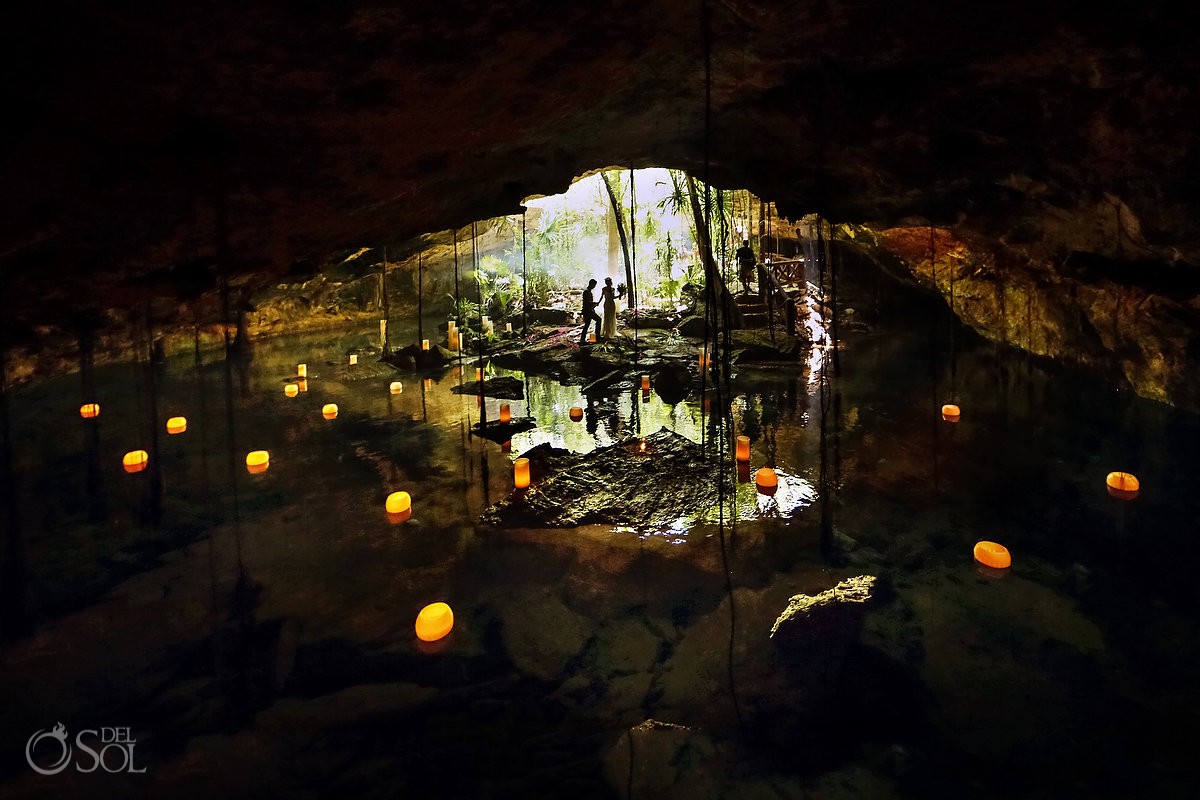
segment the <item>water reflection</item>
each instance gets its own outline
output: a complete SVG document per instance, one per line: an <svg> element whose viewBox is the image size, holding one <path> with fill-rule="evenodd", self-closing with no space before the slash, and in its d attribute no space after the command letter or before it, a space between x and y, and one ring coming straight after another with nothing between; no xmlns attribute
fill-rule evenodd
<svg viewBox="0 0 1200 800"><path fill-rule="evenodd" d="M6 547L28 544L23 562L6 555L6 572L25 564L34 634L0 670L9 709L0 744L17 749L48 713L81 720L116 706L172 744L153 751L164 782L182 762L210 776L220 772L202 746L229 758L250 734L277 743L287 761L340 725L309 758L327 786L342 786L339 769L359 751L408 753L414 745L391 738L392 720L429 733L423 756L447 768L462 796L475 796L488 768L525 787L502 763L556 750L595 782L613 733L653 716L739 740L726 672L733 672L750 729L804 735L788 722L825 712L805 706L791 682L800 678L764 636L790 595L823 591L848 574L891 574L898 605L874 622L878 647L822 674L843 675L860 700L834 692L830 704L911 753L908 769L928 782L954 762L998 752L1054 786L1056 773L1018 745L1032 729L1078 745L1067 753L1074 776L1100 766L1083 751L1109 743L1092 725L1106 700L1119 701L1124 729L1151 732L1162 719L1147 684L1184 709L1197 702L1187 663L1200 652L1195 623L1200 604L1185 553L1199 510L1195 489L1196 419L1119 395L1043 365L1010 362L987 347L961 346L956 378L963 419L953 427L940 419L941 385L911 364L940 358L923 336L904 329L847 342L843 376L833 385L812 366L787 374L740 368L729 392L701 394L698 385L674 404L634 386L590 396L546 378L488 366L488 375L520 380L526 397L512 401L450 391L474 378L473 363L426 375L399 373L368 356L377 332L264 339L239 360L198 352L170 359L149 376L145 363L88 367L86 395L102 404L101 418L79 422L80 374L5 393L6 486ZM570 530L481 530L474 524L483 509L512 492L512 460L540 443L584 453L665 428L697 442L724 443L734 492L712 515L652 532L592 525ZM146 476L123 474L119 460L168 414L188 417L188 433L160 439L161 524L141 525ZM411 624L421 607L442 599L455 609L455 634L440 653L416 651ZM982 582L969 555L980 538L1002 541L1014 553L1012 575ZM497 418L500 401L538 424L504 445L472 434L472 423ZM859 732L819 725L825 740L813 774L861 756ZM366 771L388 790L446 790L412 778L408 762ZM1140 475L1144 493L1131 504L1106 494L1104 474L1119 467ZM795 789L794 764L773 756L769 736L756 766ZM926 713L910 720L886 715L885 689ZM730 439L739 432L751 437L751 462L735 474ZM385 498L398 490L412 497L407 519L388 520ZM242 460L251 448L271 452L270 470L248 476ZM772 497L754 489L753 471L773 467L780 485ZM281 389L306 362L309 390L288 398ZM387 709L389 725L367 725L361 708ZM466 745L478 758L464 768L449 757ZM980 711L977 692L998 693L1005 701ZM578 735L538 746L565 723ZM167 687L148 698L143 685Z"/></svg>

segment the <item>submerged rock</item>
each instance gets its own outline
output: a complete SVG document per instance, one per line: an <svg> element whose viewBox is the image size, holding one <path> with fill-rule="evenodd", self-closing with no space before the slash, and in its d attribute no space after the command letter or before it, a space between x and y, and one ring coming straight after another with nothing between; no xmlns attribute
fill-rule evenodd
<svg viewBox="0 0 1200 800"><path fill-rule="evenodd" d="M504 649L518 671L547 682L562 680L565 667L584 647L591 635L589 621L570 609L557 597L547 593L517 595L499 605L495 612L502 622Z"/></svg>
<svg viewBox="0 0 1200 800"><path fill-rule="evenodd" d="M540 445L523 454L531 460L531 485L527 490L516 490L510 497L486 509L480 520L486 524L515 527L569 527L592 523L633 525L642 528L658 528L697 518L718 502L718 487L711 464L712 452L706 454L700 445L665 428L643 439L633 438L581 455Z"/></svg>
<svg viewBox="0 0 1200 800"><path fill-rule="evenodd" d="M605 774L611 786L619 788L623 796L627 791L631 797L667 797L712 798L722 796L722 785L726 783L727 755L719 749L708 735L685 726L647 718L643 723L629 729L613 745L604 758Z"/></svg>
<svg viewBox="0 0 1200 800"><path fill-rule="evenodd" d="M800 594L793 596L772 627L770 637L781 644L803 647L819 644L823 648L828 648L831 642L843 642L847 645L857 639L874 593L876 577L868 575L861 575L846 579L830 589L815 595Z"/></svg>

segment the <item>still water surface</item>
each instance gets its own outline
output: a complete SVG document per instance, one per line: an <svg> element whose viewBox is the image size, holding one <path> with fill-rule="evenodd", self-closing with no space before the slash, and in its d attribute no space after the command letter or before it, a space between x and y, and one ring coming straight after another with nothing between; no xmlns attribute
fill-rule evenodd
<svg viewBox="0 0 1200 800"><path fill-rule="evenodd" d="M951 353L929 327L885 323L844 339L840 375L823 387L815 370L737 372L731 409L734 430L752 436L751 467L775 466L782 490L768 499L744 481L721 517L651 532L599 526L568 530L490 530L475 524L483 508L510 495L513 458L542 442L581 453L665 427L699 442L711 429L697 392L674 406L635 390L591 399L544 377L488 366L524 382L527 400L511 400L513 415L538 422L506 447L470 434L480 401L450 391L465 380L455 366L428 379L376 363L371 330L267 338L228 370L218 353L176 355L154 372L135 364L97 368L94 397L82 397L78 374L19 390L10 401L32 635L7 648L0 671L4 797L80 797L119 791L158 796L234 796L623 797L651 792L678 797L1189 797L1195 769L1187 745L1200 707L1194 541L1200 516L1198 419L962 336ZM129 725L147 773L34 775L21 755L31 734L61 720L70 730ZM803 653L779 648L767 634L792 594L817 594L854 575L879 576L885 601L860 624L848 616ZM452 637L431 646L416 641L411 624L422 605L446 600L456 615ZM978 568L970 552L980 538L1005 543L1015 563L1005 574ZM1112 469L1137 473L1144 491L1133 503L1109 498L1103 480ZM649 718L692 728L651 743L625 731ZM383 500L397 489L412 494L412 518L389 524ZM150 449L154 470L124 474L123 453ZM282 388L301 362L308 365L307 391L288 398ZM267 472L248 475L244 455L260 448L271 453ZM937 409L952 399L964 408L959 424L943 422ZM188 432L168 437L161 422L186 415ZM79 420L80 402L100 402L98 419ZM487 419L496 419L500 400L485 398ZM567 418L574 405L588 409L581 423Z"/></svg>

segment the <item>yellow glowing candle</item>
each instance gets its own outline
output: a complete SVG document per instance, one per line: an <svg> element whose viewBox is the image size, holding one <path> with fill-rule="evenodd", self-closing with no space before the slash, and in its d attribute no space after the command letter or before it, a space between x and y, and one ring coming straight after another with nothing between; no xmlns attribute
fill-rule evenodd
<svg viewBox="0 0 1200 800"><path fill-rule="evenodd" d="M501 403L499 410L499 419L501 423L507 423L511 421L511 411L509 403Z"/></svg>
<svg viewBox="0 0 1200 800"><path fill-rule="evenodd" d="M424 607L418 614L415 624L415 631L418 638L422 641L431 642L440 640L451 632L454 619L452 610L445 602L435 602Z"/></svg>
<svg viewBox="0 0 1200 800"><path fill-rule="evenodd" d="M424 351L428 351L430 348L430 343L428 339L422 339L421 349Z"/></svg>
<svg viewBox="0 0 1200 800"><path fill-rule="evenodd" d="M402 383L398 381L393 381L389 386L389 390L390 394L395 395L399 395L402 391Z"/></svg>
<svg viewBox="0 0 1200 800"><path fill-rule="evenodd" d="M307 365L303 363L297 365L297 377L307 377Z"/></svg>
<svg viewBox="0 0 1200 800"><path fill-rule="evenodd" d="M338 415L339 409L337 404L330 403L324 405L322 409L322 414L325 419L330 420L335 419Z"/></svg>
<svg viewBox="0 0 1200 800"><path fill-rule="evenodd" d="M298 385L293 383L289 383L284 386L284 391L285 395L289 397L296 397L299 391Z"/></svg>
<svg viewBox="0 0 1200 800"><path fill-rule="evenodd" d="M187 421L185 417L180 416L176 416L168 419L166 423L166 429L168 434L173 435L180 434L186 431L187 427Z"/></svg>
<svg viewBox="0 0 1200 800"><path fill-rule="evenodd" d="M408 492L404 491L396 491L388 495L385 504L386 509L389 514L400 514L411 509L411 498Z"/></svg>
<svg viewBox="0 0 1200 800"><path fill-rule="evenodd" d="M1125 472L1110 472L1105 479L1109 495L1119 499L1130 500L1136 498L1140 490L1140 480L1132 474Z"/></svg>
<svg viewBox="0 0 1200 800"><path fill-rule="evenodd" d="M513 331L513 327L511 322L507 322L506 325L505 329L507 333L512 333Z"/></svg>
<svg viewBox="0 0 1200 800"><path fill-rule="evenodd" d="M483 372L482 368L477 367L476 370L476 379L475 377L476 382L482 381Z"/></svg>
<svg viewBox="0 0 1200 800"><path fill-rule="evenodd" d="M583 408L575 406L577 407L571 407L569 411L569 416L572 421L580 421L583 417Z"/></svg>
<svg viewBox="0 0 1200 800"><path fill-rule="evenodd" d="M1011 566L1011 556L1007 548L1000 544L989 541L980 541L975 546L973 552L975 560L986 566L998 569L1005 569Z"/></svg>
<svg viewBox="0 0 1200 800"><path fill-rule="evenodd" d="M755 482L757 490L761 493L767 495L774 495L778 486L778 479L774 470L768 467L762 467L755 474Z"/></svg>
<svg viewBox="0 0 1200 800"><path fill-rule="evenodd" d="M736 442L736 452L735 457L737 462L748 462L750 459L750 440L748 436L744 435L738 435Z"/></svg>
<svg viewBox="0 0 1200 800"><path fill-rule="evenodd" d="M426 390L432 389L433 382L431 378L427 378L423 380L423 385Z"/></svg>
<svg viewBox="0 0 1200 800"><path fill-rule="evenodd" d="M591 332L588 336L588 343L597 343L597 336L595 332Z"/></svg>
<svg viewBox="0 0 1200 800"><path fill-rule="evenodd" d="M89 403L81 406L80 409L80 414L82 418L88 419L97 417L100 412L100 406L96 403Z"/></svg>
<svg viewBox="0 0 1200 800"><path fill-rule="evenodd" d="M643 391L648 391L650 388L650 376L647 374L641 374L641 387Z"/></svg>
<svg viewBox="0 0 1200 800"><path fill-rule="evenodd" d="M299 392L304 393L308 392L308 383L307 379L299 379L296 384Z"/></svg>
<svg viewBox="0 0 1200 800"><path fill-rule="evenodd" d="M448 336L448 349L457 352L459 349L459 335L457 331L452 330Z"/></svg>
<svg viewBox="0 0 1200 800"><path fill-rule="evenodd" d="M136 473L145 469L148 462L148 452L144 450L128 451L123 458L123 464L124 470L128 473Z"/></svg>
<svg viewBox="0 0 1200 800"><path fill-rule="evenodd" d="M247 453L246 460L247 471L253 474L265 472L269 466L269 452L261 449Z"/></svg>
<svg viewBox="0 0 1200 800"><path fill-rule="evenodd" d="M528 458L520 457L514 463L514 486L519 489L526 488L530 485L530 464Z"/></svg>
<svg viewBox="0 0 1200 800"><path fill-rule="evenodd" d="M350 354L349 357L349 365L356 365L358 362L358 358L357 354Z"/></svg>
<svg viewBox="0 0 1200 800"><path fill-rule="evenodd" d="M943 419L950 422L957 422L960 420L961 410L959 406L954 404L946 404L942 406L941 412Z"/></svg>

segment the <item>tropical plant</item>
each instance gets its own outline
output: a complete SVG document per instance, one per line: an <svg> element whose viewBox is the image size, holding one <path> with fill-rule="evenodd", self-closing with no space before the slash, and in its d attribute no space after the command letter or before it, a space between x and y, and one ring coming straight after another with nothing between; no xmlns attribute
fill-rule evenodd
<svg viewBox="0 0 1200 800"><path fill-rule="evenodd" d="M488 255L480 259L478 270L473 273L478 289L478 299L488 315L502 321L510 316L517 306L517 300L520 296L521 290L508 265L496 256Z"/></svg>
<svg viewBox="0 0 1200 800"><path fill-rule="evenodd" d="M546 269L539 267L533 267L528 270L525 286L525 297L529 307L536 308L548 305L551 291L557 288L556 282Z"/></svg>

